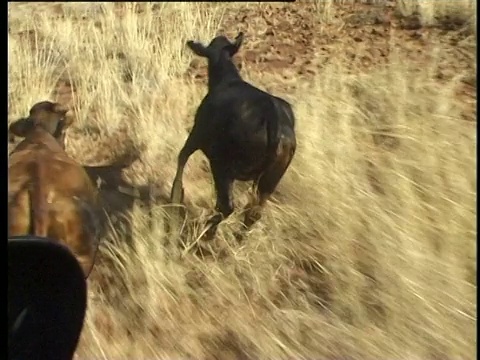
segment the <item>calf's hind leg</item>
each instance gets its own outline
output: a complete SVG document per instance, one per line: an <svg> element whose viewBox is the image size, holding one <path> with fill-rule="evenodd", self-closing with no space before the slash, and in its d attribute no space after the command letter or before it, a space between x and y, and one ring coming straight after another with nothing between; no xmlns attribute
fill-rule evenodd
<svg viewBox="0 0 480 360"><path fill-rule="evenodd" d="M252 202L246 206L245 211L244 225L249 228L261 218L261 212L266 202L275 190L290 164L293 158L295 151L295 144L291 145L283 145L281 155L268 167L254 184L254 193Z"/></svg>
<svg viewBox="0 0 480 360"><path fill-rule="evenodd" d="M220 222L229 216L233 211L232 191L233 179L228 174L224 167L214 162L210 162L211 169L215 185L216 195L216 204L215 209L218 213L212 216L207 222L207 226L211 226L210 227L206 234L206 239L211 239L214 235Z"/></svg>

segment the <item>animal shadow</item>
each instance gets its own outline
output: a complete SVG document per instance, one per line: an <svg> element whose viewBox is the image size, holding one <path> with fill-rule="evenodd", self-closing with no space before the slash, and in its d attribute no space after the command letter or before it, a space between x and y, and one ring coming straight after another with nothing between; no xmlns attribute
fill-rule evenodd
<svg viewBox="0 0 480 360"><path fill-rule="evenodd" d="M149 222L152 222L152 205L159 203L164 203L168 201L165 197L154 192L151 184L139 186L134 186L123 178L123 171L139 158L138 154L133 153L128 155L123 156L112 164L96 166L84 166L84 168L91 179L97 186L99 193L100 204L102 208L101 231L101 237L105 237L112 228L122 237L127 244L133 248L134 244L132 222L132 211L135 204L147 210Z"/></svg>

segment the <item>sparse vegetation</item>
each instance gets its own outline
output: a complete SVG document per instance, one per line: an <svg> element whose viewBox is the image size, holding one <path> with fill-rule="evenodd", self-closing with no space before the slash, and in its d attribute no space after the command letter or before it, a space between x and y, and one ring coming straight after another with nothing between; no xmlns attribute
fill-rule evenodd
<svg viewBox="0 0 480 360"><path fill-rule="evenodd" d="M123 174L135 187L153 183L159 199L168 197L176 166L176 157L193 122L193 114L206 90L206 62L194 60L184 43L191 39L207 41L220 32L232 38L242 30L246 38L236 60L245 79L292 102L297 116L297 155L259 221L239 245L232 234L241 229L241 209L246 201L247 184L236 185L237 211L220 225L215 241L201 246L212 248L210 257L183 250L183 258L170 257L164 225L167 203L159 200L148 211L139 199L130 210L133 243L126 242L123 230L112 221L89 285L89 308L77 357L84 359L180 358L201 359L388 359L474 359L476 341L476 82L475 71L476 31L465 31L475 20L475 0L453 2L404 0L359 2L329 1L286 3L9 3L9 123L27 112L33 103L47 99L71 105L77 120L68 134L67 152L85 165L106 164L130 148L141 155ZM184 177L187 219L183 233L190 244L195 242L214 206L212 182L205 157L198 151L186 166ZM439 14L464 18L462 25L448 29L435 22ZM402 27L403 21L418 9L422 19L416 28Z"/></svg>

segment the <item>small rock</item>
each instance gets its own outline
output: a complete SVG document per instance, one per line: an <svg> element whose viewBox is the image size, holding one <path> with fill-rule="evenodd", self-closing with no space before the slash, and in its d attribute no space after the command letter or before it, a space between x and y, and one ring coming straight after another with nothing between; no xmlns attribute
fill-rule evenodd
<svg viewBox="0 0 480 360"><path fill-rule="evenodd" d="M243 57L245 61L250 62L255 62L257 58L257 54L253 51L252 50L248 50L244 52L244 56Z"/></svg>
<svg viewBox="0 0 480 360"><path fill-rule="evenodd" d="M274 36L275 34L272 28L268 28L266 32L265 33L266 36Z"/></svg>
<svg viewBox="0 0 480 360"><path fill-rule="evenodd" d="M193 69L198 69L200 66L200 60L195 58L190 62L190 67Z"/></svg>
<svg viewBox="0 0 480 360"><path fill-rule="evenodd" d="M436 78L440 80L445 79L446 75L445 77L445 74L440 70L439 69L436 75Z"/></svg>
<svg viewBox="0 0 480 360"><path fill-rule="evenodd" d="M290 30L291 29L291 25L290 22L286 21L281 21L278 25L278 29L282 31Z"/></svg>
<svg viewBox="0 0 480 360"><path fill-rule="evenodd" d="M421 32L417 31L416 31L411 34L410 35L411 38L416 39L420 39L424 36L423 35Z"/></svg>
<svg viewBox="0 0 480 360"><path fill-rule="evenodd" d="M418 30L422 28L422 25L421 20L419 15L413 15L406 17L402 22L402 28L406 30Z"/></svg>
<svg viewBox="0 0 480 360"><path fill-rule="evenodd" d="M377 48L369 48L371 49L367 50L370 54L372 57L373 58L380 57L382 56L381 51Z"/></svg>
<svg viewBox="0 0 480 360"><path fill-rule="evenodd" d="M373 19L373 21L372 21L374 25L388 24L389 23L388 18L380 15L376 15Z"/></svg>

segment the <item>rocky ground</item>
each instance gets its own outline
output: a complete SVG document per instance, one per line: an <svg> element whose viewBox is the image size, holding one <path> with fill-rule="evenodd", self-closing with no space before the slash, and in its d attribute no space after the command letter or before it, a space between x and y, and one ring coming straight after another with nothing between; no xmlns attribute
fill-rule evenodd
<svg viewBox="0 0 480 360"><path fill-rule="evenodd" d="M431 49L438 48L438 69L436 76L439 86L459 74L462 78L462 85L457 89L457 94L465 103L464 119L472 121L476 118L476 65L475 56L476 40L467 27L456 18L441 19L435 26L423 26L418 15L403 17L399 14L394 1L386 1L380 4L368 4L362 3L335 5L333 18L326 21L316 13L315 7L309 2L300 1L293 3L269 3L259 11L255 6L246 4L227 9L218 33L233 37L241 30L247 35L241 51L236 57L235 61L240 68L251 72L273 73L283 78L285 92L298 84L299 79L312 77L324 66L329 63L342 62L353 72L367 72L385 65L390 60L389 56L392 51L397 51L402 58L417 66L417 71L424 71L423 64L427 63L432 54ZM185 76L206 83L207 72L206 62L194 57ZM70 84L61 80L55 93L61 102L69 103L71 91ZM65 10L60 3L53 7L48 3L40 3L36 10L44 7L57 16L64 16ZM17 3L16 11L33 11L26 3ZM32 32L25 32L24 36L33 36ZM197 39L204 42L210 39ZM118 11L121 15L121 4Z"/></svg>
<svg viewBox="0 0 480 360"><path fill-rule="evenodd" d="M475 121L476 97L476 81L475 40L465 27L454 19L444 19L437 26L423 27L418 16L403 17L396 11L395 2L386 2L380 5L357 4L349 5L336 5L333 21L326 23L312 10L312 6L305 2L268 5L260 14L253 8L236 9L226 14L221 30L226 32L231 36L235 36L235 30L247 33L247 39L237 59L237 64L248 67L255 71L279 73L292 86L298 83L298 79L311 77L317 73L319 69L329 63L342 62L354 73L367 72L385 65L389 60L390 51L398 51L402 59L406 59L420 71L424 71L424 64L428 62L434 48L438 48L438 70L435 76L440 86L454 76L462 74L462 86L458 88L457 93L465 102L464 119ZM206 79L206 63L194 58L191 66L190 75L202 80Z"/></svg>

